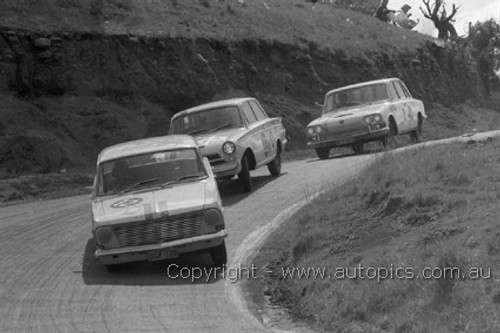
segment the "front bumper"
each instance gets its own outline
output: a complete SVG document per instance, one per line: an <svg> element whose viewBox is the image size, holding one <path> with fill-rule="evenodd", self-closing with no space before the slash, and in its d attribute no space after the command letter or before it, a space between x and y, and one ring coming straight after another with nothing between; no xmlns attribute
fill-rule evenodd
<svg viewBox="0 0 500 333"><path fill-rule="evenodd" d="M239 174L241 170L241 164L239 160L236 160L235 162L219 164L219 165L212 166L212 170L214 174L217 178L221 178L225 177L232 176Z"/></svg>
<svg viewBox="0 0 500 333"><path fill-rule="evenodd" d="M157 244L153 244L137 246L112 249L107 250L103 249L97 249L94 254L103 264L115 264L138 261L148 261L148 252L167 249L171 250L175 250L178 255L208 249L220 245L228 234L226 230L222 230L216 233L209 234Z"/></svg>
<svg viewBox="0 0 500 333"><path fill-rule="evenodd" d="M331 138L323 138L316 136L316 141L311 139L315 137L308 138L307 147L312 148L333 147L337 147L350 146L358 142L366 142L380 140L389 133L389 128L388 127L377 130L373 130L367 133Z"/></svg>

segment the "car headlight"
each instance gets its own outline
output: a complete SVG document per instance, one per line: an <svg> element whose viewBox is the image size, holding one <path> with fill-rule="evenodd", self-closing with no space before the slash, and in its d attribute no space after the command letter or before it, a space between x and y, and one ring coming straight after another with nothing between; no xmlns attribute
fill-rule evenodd
<svg viewBox="0 0 500 333"><path fill-rule="evenodd" d="M111 229L107 227L101 227L97 229L95 233L97 243L101 245L108 245L111 241L113 238L113 233Z"/></svg>
<svg viewBox="0 0 500 333"><path fill-rule="evenodd" d="M374 114L366 116L363 119L364 122L369 125L372 124L383 123L383 119L381 115L379 114Z"/></svg>
<svg viewBox="0 0 500 333"><path fill-rule="evenodd" d="M307 128L307 134L311 136L315 134L319 134L323 132L323 127L319 125L315 125L317 126L311 126Z"/></svg>
<svg viewBox="0 0 500 333"><path fill-rule="evenodd" d="M208 209L204 211L204 222L208 225L214 226L217 225L221 224L223 225L224 223L222 215L220 211L216 209Z"/></svg>
<svg viewBox="0 0 500 333"><path fill-rule="evenodd" d="M236 149L236 145L232 142L228 141L223 144L222 149L225 154L230 155L234 153Z"/></svg>

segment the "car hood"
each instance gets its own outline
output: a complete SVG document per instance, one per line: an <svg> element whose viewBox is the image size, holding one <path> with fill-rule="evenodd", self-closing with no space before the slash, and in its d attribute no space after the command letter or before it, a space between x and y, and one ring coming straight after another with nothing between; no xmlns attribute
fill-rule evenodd
<svg viewBox="0 0 500 333"><path fill-rule="evenodd" d="M337 112L331 112L327 113L320 117L312 121L308 126L319 125L326 123L335 119L346 117L354 116L358 117L362 117L370 114L379 113L387 107L388 103L378 104L368 105L363 105L359 107L351 107L341 111Z"/></svg>
<svg viewBox="0 0 500 333"><path fill-rule="evenodd" d="M180 183L164 189L133 192L118 196L106 197L97 197L92 202L92 209L94 221L98 223L114 224L135 221L143 221L157 218L169 215L174 215L186 212L200 210L204 208L206 197L206 184L203 180L202 182Z"/></svg>
<svg viewBox="0 0 500 333"><path fill-rule="evenodd" d="M209 154L220 150L223 143L227 141L231 141L236 142L247 130L243 128L233 128L210 133L205 133L195 136L195 138L204 156L205 155Z"/></svg>

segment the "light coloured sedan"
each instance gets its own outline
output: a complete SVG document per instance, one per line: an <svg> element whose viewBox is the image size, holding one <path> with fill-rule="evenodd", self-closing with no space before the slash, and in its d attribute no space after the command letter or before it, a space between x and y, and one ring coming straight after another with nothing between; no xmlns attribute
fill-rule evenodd
<svg viewBox="0 0 500 333"><path fill-rule="evenodd" d="M268 117L261 105L255 98L234 98L205 104L179 112L171 119L170 134L188 134L194 136L200 147L202 154L207 157L217 178L222 179L230 179L237 175L244 191L249 192L252 188L252 181L250 175L250 171L266 165L272 176L279 176L281 172L281 156L287 142L284 126L280 117L272 118Z"/></svg>
<svg viewBox="0 0 500 333"><path fill-rule="evenodd" d="M328 159L331 148L349 146L358 154L363 153L365 144L371 141L380 141L385 146L395 146L396 135L409 134L415 142L419 140L424 120L427 117L422 100L414 99L404 83L399 78L389 78L355 84L332 90L327 93L324 102L322 116L312 121L307 127L307 146L315 149L319 159Z"/></svg>
<svg viewBox="0 0 500 333"><path fill-rule="evenodd" d="M223 266L227 260L224 238L228 235L225 229L222 204L215 179L208 160L203 158L194 139L185 135L178 135L150 138L127 142L106 148L98 155L97 166L92 195L92 231L96 246L95 256L111 269L117 264L135 261L155 261L174 258L184 253L203 251L209 252L215 266Z"/></svg>

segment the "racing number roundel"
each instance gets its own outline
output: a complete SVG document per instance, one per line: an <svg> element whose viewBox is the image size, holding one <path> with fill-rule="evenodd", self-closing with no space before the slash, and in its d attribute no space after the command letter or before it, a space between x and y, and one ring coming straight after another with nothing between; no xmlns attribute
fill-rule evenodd
<svg viewBox="0 0 500 333"><path fill-rule="evenodd" d="M123 199L111 204L111 208L125 208L139 203L143 201L143 199L139 198L126 198L128 199Z"/></svg>

